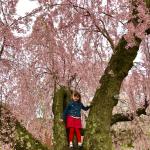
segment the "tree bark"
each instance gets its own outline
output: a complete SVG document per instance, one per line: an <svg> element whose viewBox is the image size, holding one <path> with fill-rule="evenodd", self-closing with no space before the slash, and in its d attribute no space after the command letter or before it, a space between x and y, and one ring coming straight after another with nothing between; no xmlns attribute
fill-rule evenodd
<svg viewBox="0 0 150 150"><path fill-rule="evenodd" d="M53 105L54 122L53 128L53 132L54 142L53 140L54 148L56 150L66 150L68 148L67 135L65 127L65 123L61 121L59 120L61 120L63 116L62 116L64 109L65 108L67 104L70 99L70 94L71 94L69 90L70 89L66 89L68 88L62 86L62 87L54 92Z"/></svg>
<svg viewBox="0 0 150 150"><path fill-rule="evenodd" d="M22 126L19 122L6 107L1 104L0 105L0 139L3 143L11 145L13 149L18 150L49 150L49 148L41 143L41 142L32 136L31 133L28 132L23 125Z"/></svg>
<svg viewBox="0 0 150 150"><path fill-rule="evenodd" d="M104 73L100 81L100 85L98 89L96 91L95 95L93 99L93 106L90 111L89 116L87 120L87 128L84 140L84 149L87 150L111 150L112 148L112 143L111 139L110 130L112 116L112 112L113 108L118 102L114 97L115 95L119 94L121 84L123 80L127 75L129 71L132 67L133 65L133 61L137 55L141 41L142 40L136 37L135 38L136 46L132 47L133 48L126 49L127 43L123 36L120 40L118 44L115 48L115 52L112 56ZM134 18L134 20L132 20L136 26L138 24L137 19L138 18ZM150 5L150 0L146 0L147 7L149 7ZM149 29L146 31L148 35L149 33Z"/></svg>
<svg viewBox="0 0 150 150"><path fill-rule="evenodd" d="M122 37L118 45L115 49L116 54L113 54L103 76L102 77L100 81L100 86L97 90L93 99L93 106L90 111L88 120L87 121L87 128L84 145L85 149L102 150L110 150L112 149L112 145L110 132L110 128L113 108L118 102L114 97L115 95L119 94L120 87L123 80L127 75L129 70L130 70L133 65L133 61L135 58L137 54L141 40L137 38L136 37L136 41L137 45L132 48L128 49L125 48L127 44L126 40Z"/></svg>

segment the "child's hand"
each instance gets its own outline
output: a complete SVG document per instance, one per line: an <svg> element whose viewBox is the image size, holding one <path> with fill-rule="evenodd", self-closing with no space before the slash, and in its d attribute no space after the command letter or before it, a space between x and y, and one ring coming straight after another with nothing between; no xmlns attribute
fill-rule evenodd
<svg viewBox="0 0 150 150"><path fill-rule="evenodd" d="M92 105L91 104L89 101L87 104L88 107Z"/></svg>
<svg viewBox="0 0 150 150"><path fill-rule="evenodd" d="M92 105L92 101L88 101L87 104L88 107L91 107Z"/></svg>

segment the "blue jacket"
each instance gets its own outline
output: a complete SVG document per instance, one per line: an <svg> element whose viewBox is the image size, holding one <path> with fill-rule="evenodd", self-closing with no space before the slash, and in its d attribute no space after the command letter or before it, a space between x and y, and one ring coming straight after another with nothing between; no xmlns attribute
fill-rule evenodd
<svg viewBox="0 0 150 150"><path fill-rule="evenodd" d="M66 117L66 116L70 115L71 116L77 117L81 117L81 109L85 110L86 111L91 107L89 106L85 107L81 102L71 100L71 102L69 102L69 103L65 109L63 114L63 118L65 121Z"/></svg>

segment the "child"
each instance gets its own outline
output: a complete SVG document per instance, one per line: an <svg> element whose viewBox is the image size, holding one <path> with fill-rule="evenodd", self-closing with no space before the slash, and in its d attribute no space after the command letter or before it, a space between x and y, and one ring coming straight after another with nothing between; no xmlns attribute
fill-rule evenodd
<svg viewBox="0 0 150 150"><path fill-rule="evenodd" d="M74 135L74 132L76 132L77 139L78 143L78 146L81 147L82 145L81 140L81 136L80 129L82 128L81 121L81 109L85 110L86 111L91 107L89 106L85 107L81 102L81 97L80 93L76 92L78 91L73 91L72 98L71 102L68 104L65 110L63 115L64 119L66 122L66 128L69 129L69 147L73 147L73 143L72 143Z"/></svg>

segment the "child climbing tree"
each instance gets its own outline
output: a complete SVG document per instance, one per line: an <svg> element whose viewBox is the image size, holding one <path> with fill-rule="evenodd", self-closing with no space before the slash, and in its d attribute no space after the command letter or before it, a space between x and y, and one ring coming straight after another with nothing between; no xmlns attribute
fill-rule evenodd
<svg viewBox="0 0 150 150"><path fill-rule="evenodd" d="M65 149L66 141L65 129L63 125L58 122L63 109L59 99L63 96L55 95L58 87L70 85L68 81L76 73L77 77L72 84L73 87L75 83L78 87L82 88L83 92L88 91L90 94L95 92L93 100L93 107L91 108L87 122L87 126L83 146L85 149L108 150L112 149L112 144L110 132L110 127L112 123L112 111L119 101L116 97L119 93L122 82L132 67L135 58L144 38L150 34L149 14L150 8L150 0L134 0L128 1L124 0L112 1L101 1L97 0L93 1L76 1L76 2L65 0L58 3L54 1L43 1L39 0L39 7L25 16L16 18L16 5L18 1L0 1L1 12L0 28L0 36L2 40L2 48L0 52L0 58L2 71L1 76L3 77L1 82L2 88L4 94L10 92L14 97L8 96L6 97L11 106L16 108L16 117L25 116L25 122L29 119L28 116L35 118L35 113L39 105L43 107L44 120L48 118L47 116L51 103L49 102L54 92L53 113L54 111L54 138L56 143L62 139L61 144L57 144L57 149ZM20 24L23 24L28 27L32 21L32 16L36 17L31 35L28 37L17 38L12 32L21 32ZM38 88L42 91L45 101L39 102L39 97ZM8 89L7 84L11 85ZM56 114L57 109L60 113ZM32 105L32 109L27 109L31 107Z"/></svg>

